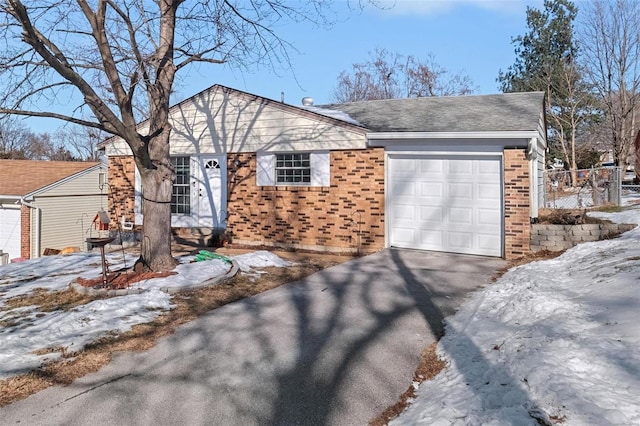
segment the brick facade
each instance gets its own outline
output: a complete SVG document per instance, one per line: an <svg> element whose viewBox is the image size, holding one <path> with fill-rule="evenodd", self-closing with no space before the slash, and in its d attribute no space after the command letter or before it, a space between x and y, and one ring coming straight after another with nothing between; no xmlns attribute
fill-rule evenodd
<svg viewBox="0 0 640 426"><path fill-rule="evenodd" d="M111 220L110 225L111 229L117 229L123 214L127 221L134 221L135 191L135 163L132 156L109 156L108 161L108 213Z"/></svg>
<svg viewBox="0 0 640 426"><path fill-rule="evenodd" d="M330 187L282 186L256 186L256 153L228 154L227 199L227 229L232 235L233 243L329 251L368 253L384 249L385 237L384 148L372 148L364 150L331 151L330 156ZM530 222L530 168L523 149L504 149L504 173L505 259L512 259L524 256L530 252L531 227ZM134 217L135 169L133 158L129 156L109 156L109 214L114 228L123 214L130 221ZM241 167L235 165L239 160Z"/></svg>
<svg viewBox="0 0 640 426"><path fill-rule="evenodd" d="M31 259L31 208L22 204L21 209L21 229L20 227L21 235L20 237L21 241L21 252L20 257L27 259Z"/></svg>
<svg viewBox="0 0 640 426"><path fill-rule="evenodd" d="M229 154L228 159L228 206L227 229L233 233L233 242L317 250L358 252L363 253L378 251L384 247L384 148L375 148L366 150L334 151L330 152L330 187L274 186L256 186L256 154ZM237 159L244 165L238 168L234 164Z"/></svg>
<svg viewBox="0 0 640 426"><path fill-rule="evenodd" d="M530 252L530 174L529 162L526 158L524 149L504 149L504 191L505 241L505 259L513 259L524 256Z"/></svg>

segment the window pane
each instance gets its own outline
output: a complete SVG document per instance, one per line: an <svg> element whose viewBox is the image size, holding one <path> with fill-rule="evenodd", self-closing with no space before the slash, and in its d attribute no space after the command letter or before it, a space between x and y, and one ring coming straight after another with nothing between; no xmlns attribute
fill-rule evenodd
<svg viewBox="0 0 640 426"><path fill-rule="evenodd" d="M173 186L171 202L171 212L177 214L190 214L190 158L186 156L184 157L172 157L171 159L176 171L176 179Z"/></svg>
<svg viewBox="0 0 640 426"><path fill-rule="evenodd" d="M291 153L287 154L276 154L276 184L310 184L311 180L310 155L309 153Z"/></svg>

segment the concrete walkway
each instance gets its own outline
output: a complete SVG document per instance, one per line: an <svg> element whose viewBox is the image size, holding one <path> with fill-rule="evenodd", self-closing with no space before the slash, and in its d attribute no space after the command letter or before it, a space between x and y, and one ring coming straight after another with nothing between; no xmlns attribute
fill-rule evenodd
<svg viewBox="0 0 640 426"><path fill-rule="evenodd" d="M376 254L344 263L317 273L303 280L218 309L184 326L147 352L122 354L106 367L67 386L50 388L27 399L0 409L1 424L134 425L364 425L397 399L409 385L421 351L443 333L442 319L453 313L468 293L488 282L495 271L507 263L500 259L403 250L385 250Z"/></svg>

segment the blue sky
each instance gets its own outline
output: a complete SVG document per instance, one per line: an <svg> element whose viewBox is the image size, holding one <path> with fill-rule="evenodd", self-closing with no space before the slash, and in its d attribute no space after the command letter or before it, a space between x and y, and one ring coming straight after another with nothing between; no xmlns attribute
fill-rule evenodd
<svg viewBox="0 0 640 426"><path fill-rule="evenodd" d="M201 65L191 69L176 82L172 103L176 103L197 93L214 84L220 84L279 101L283 91L286 103L299 105L304 96L313 97L316 105L329 103L340 72L351 68L351 64L367 61L376 47L425 60L432 53L436 63L453 73L462 72L470 76L478 94L499 93L496 79L500 69L505 70L515 61L514 47L511 43L511 38L526 32L526 6L542 9L544 0L395 0L376 0L388 8L376 8L369 5L361 12L349 12L345 0L336 0L338 13L342 12L341 20L330 29L318 28L308 24L290 24L277 29L277 34L295 46L299 52L290 52L292 69L279 68L275 70L265 68L251 72L242 72L223 65ZM64 123L47 119L28 119L25 123L37 132L53 132Z"/></svg>
<svg viewBox="0 0 640 426"><path fill-rule="evenodd" d="M366 61L377 47L425 60L430 53L434 55L436 63L453 73L462 71L470 76L479 94L499 93L496 78L500 69L505 70L515 61L514 47L511 43L511 38L526 32L526 6L543 7L542 0L396 0L394 8L380 9L369 6L361 13L352 13L348 19L335 25L329 30L314 28L308 24L285 26L278 33L286 40L293 43L300 52L291 54L293 70L278 69L277 74L268 69L250 73L242 73L221 65L204 66L190 72L176 87L175 101L181 100L217 83L269 98L279 100L283 91L286 103L299 104L303 96L312 96L317 104L329 103L340 71L349 69L353 63ZM382 2L392 4L391 0Z"/></svg>

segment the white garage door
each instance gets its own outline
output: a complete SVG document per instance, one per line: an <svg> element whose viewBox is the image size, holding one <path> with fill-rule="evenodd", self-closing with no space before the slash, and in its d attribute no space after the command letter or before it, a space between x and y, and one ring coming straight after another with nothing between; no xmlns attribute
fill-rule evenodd
<svg viewBox="0 0 640 426"><path fill-rule="evenodd" d="M9 209L0 207L0 249L5 253L9 253L9 259L20 257L20 234L21 236L20 228L21 224L20 219L20 209Z"/></svg>
<svg viewBox="0 0 640 426"><path fill-rule="evenodd" d="M475 157L469 156L425 156L390 154L388 164L388 198L387 213L390 246L397 247L502 257L502 169L500 156Z"/></svg>

